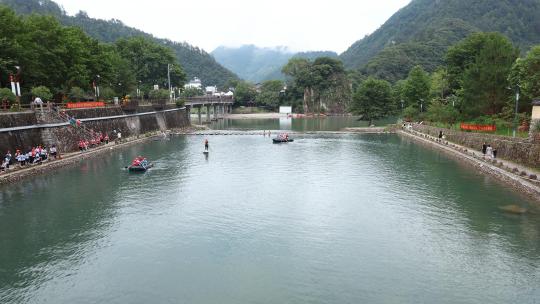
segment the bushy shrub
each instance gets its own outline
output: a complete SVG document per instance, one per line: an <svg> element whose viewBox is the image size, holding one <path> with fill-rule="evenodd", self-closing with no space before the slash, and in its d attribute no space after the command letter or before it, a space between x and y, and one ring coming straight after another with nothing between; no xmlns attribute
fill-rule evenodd
<svg viewBox="0 0 540 304"><path fill-rule="evenodd" d="M2 103L6 102L9 104L15 102L16 98L15 96L10 89L6 88L0 88L0 103Z"/></svg>
<svg viewBox="0 0 540 304"><path fill-rule="evenodd" d="M150 99L169 99L170 95L169 91L165 89L160 89L158 90L153 90L149 92L149 95Z"/></svg>
<svg viewBox="0 0 540 304"><path fill-rule="evenodd" d="M70 90L68 95L70 99L74 100L75 101L80 101L85 97L85 93L84 90L79 87L72 87Z"/></svg>
<svg viewBox="0 0 540 304"><path fill-rule="evenodd" d="M42 99L44 101L49 101L52 99L53 95L49 89L47 87L43 86L40 86L32 88L31 92L34 97L38 97Z"/></svg>

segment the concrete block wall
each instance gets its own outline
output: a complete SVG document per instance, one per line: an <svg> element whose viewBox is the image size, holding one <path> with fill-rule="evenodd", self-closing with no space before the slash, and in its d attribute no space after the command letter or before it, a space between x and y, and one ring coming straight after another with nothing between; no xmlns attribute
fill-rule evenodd
<svg viewBox="0 0 540 304"><path fill-rule="evenodd" d="M107 133L113 140L113 130L121 131L124 138L154 131L179 128L189 126L189 120L185 109L169 108L173 111L159 111L150 114L137 116L127 116L135 113L124 113L120 107L107 108L68 110L68 115L73 116L79 119L100 118L123 115L123 117L83 122L84 126L97 132ZM0 156L4 155L8 149L13 152L18 148L27 149L29 147L43 144L49 146L55 143L61 152L74 151L78 149L77 143L81 136L81 131L69 126L46 128L37 128L8 132L0 132ZM38 121L35 113L1 113L0 118L0 129L25 126L38 125ZM155 111L152 107L142 107L138 113L147 113Z"/></svg>

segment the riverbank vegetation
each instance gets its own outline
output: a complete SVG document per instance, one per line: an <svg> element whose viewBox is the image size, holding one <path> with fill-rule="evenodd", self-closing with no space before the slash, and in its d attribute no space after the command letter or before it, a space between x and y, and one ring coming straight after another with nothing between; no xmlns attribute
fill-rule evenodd
<svg viewBox="0 0 540 304"><path fill-rule="evenodd" d="M497 33L474 33L450 48L446 52L443 65L429 75L421 65L413 67L406 78L397 81L391 85L385 81L371 77L362 81L355 92L351 109L355 113L364 116L366 120L383 115L393 115L400 112L405 120L430 121L438 125L452 126L459 122L495 125L506 136L512 128L516 115L515 110L516 96L519 92L519 102L516 123L524 127L528 124L532 99L540 97L540 46L532 48L524 57L520 58L518 49L504 35ZM381 96L377 100L370 96ZM391 99L386 98L390 93ZM381 103L381 99L387 102Z"/></svg>
<svg viewBox="0 0 540 304"><path fill-rule="evenodd" d="M95 94L94 88L99 86L103 93L102 97L123 96L136 93L137 87L146 93L155 85L164 86L167 82L167 64L171 64L171 86L182 86L186 77L172 50L144 37L136 37L121 39L114 43L102 43L88 36L80 28L63 26L54 17L37 15L19 16L11 9L0 5L0 43L0 87L10 87L9 75L12 75L20 81L23 101L30 102L32 95L40 94L42 99L47 100L53 95L56 102L66 98L73 98L77 99L92 98Z"/></svg>

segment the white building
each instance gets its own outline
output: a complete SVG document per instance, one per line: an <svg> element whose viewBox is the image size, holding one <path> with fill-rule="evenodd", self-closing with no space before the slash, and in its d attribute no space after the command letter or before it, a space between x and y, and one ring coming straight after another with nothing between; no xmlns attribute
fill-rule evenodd
<svg viewBox="0 0 540 304"><path fill-rule="evenodd" d="M196 77L194 77L190 82L184 85L184 89L185 88L187 89L190 88L202 89L202 84L200 79Z"/></svg>
<svg viewBox="0 0 540 304"><path fill-rule="evenodd" d="M207 86L205 89L206 94L209 95L215 95L218 91L217 86Z"/></svg>

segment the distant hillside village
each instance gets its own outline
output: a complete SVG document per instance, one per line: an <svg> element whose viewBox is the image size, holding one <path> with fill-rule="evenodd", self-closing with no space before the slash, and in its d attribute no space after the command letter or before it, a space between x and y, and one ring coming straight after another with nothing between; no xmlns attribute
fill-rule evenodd
<svg viewBox="0 0 540 304"><path fill-rule="evenodd" d="M234 89L231 88L226 92L219 91L217 86L206 86L203 91L202 83L200 79L196 77L195 77L190 81L184 85L184 89L194 89L199 90L207 96L219 96L234 97L234 92L233 94Z"/></svg>

